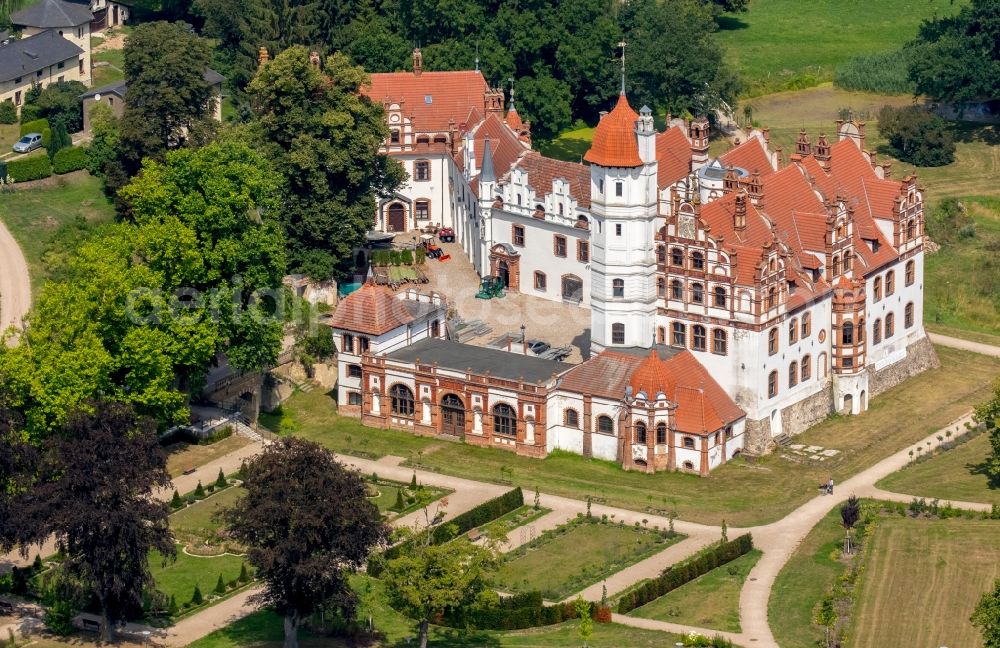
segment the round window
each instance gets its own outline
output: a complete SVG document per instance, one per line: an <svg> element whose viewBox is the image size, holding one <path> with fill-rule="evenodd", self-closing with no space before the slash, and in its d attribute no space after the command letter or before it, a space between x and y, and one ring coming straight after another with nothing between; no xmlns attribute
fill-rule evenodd
<svg viewBox="0 0 1000 648"><path fill-rule="evenodd" d="M824 329L821 329L818 334L818 339L821 343L824 342L826 338L826 334Z"/></svg>

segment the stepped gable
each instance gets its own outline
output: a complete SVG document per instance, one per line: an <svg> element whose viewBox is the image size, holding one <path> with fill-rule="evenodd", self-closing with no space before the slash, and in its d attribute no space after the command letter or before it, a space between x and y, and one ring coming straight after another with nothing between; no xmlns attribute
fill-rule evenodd
<svg viewBox="0 0 1000 648"><path fill-rule="evenodd" d="M587 162L604 167L638 167L643 165L638 149L638 143L635 131L635 123L638 119L638 114L632 109L624 93L619 98L613 110L602 118L596 127L591 147L583 157Z"/></svg>
<svg viewBox="0 0 1000 648"><path fill-rule="evenodd" d="M751 137L738 146L722 155L718 159L726 169L730 166L744 169L751 174L756 171L760 172L760 177L763 178L775 172L772 166L771 161L763 145L758 137Z"/></svg>
<svg viewBox="0 0 1000 648"><path fill-rule="evenodd" d="M414 127L421 132L448 132L450 119L457 123L472 123L464 120L475 110L483 110L488 85L480 73L476 71L422 71L419 75L412 72L372 73L370 85L362 87L362 92L377 102L403 103L403 113L414 119Z"/></svg>
<svg viewBox="0 0 1000 648"><path fill-rule="evenodd" d="M578 163L568 162L546 157L535 151L529 151L514 165L527 171L530 185L535 191L537 195L544 195L552 192L553 181L557 179L564 179L569 182L571 196L576 199L580 207L589 209L591 205L590 194L590 171L588 167Z"/></svg>
<svg viewBox="0 0 1000 648"><path fill-rule="evenodd" d="M415 317L404 300L400 300L389 288L369 282L342 300L327 323L330 327L370 335L380 335L414 321Z"/></svg>
<svg viewBox="0 0 1000 648"><path fill-rule="evenodd" d="M686 135L683 128L679 125L675 125L656 135L656 156L658 163L658 172L657 183L660 190L670 186L687 176L691 170L691 144Z"/></svg>

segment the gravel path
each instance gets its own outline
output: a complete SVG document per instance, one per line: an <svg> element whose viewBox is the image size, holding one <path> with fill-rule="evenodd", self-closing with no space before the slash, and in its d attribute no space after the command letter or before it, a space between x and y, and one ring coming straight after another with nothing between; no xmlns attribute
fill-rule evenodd
<svg viewBox="0 0 1000 648"><path fill-rule="evenodd" d="M13 325L19 327L31 304L31 287L27 264L19 246L4 224L0 221L0 332L6 331L8 327ZM8 342L12 346L16 338L12 337Z"/></svg>

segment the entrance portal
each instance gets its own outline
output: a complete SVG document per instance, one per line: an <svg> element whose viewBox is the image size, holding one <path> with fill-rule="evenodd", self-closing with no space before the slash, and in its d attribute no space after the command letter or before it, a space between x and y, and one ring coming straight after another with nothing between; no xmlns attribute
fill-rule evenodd
<svg viewBox="0 0 1000 648"><path fill-rule="evenodd" d="M448 394L442 399L441 406L441 432L445 434L449 434L457 436L464 434L465 422L465 410L463 401L457 396L453 394Z"/></svg>
<svg viewBox="0 0 1000 648"><path fill-rule="evenodd" d="M403 205L399 203L392 203L388 209L387 230L390 232L401 232L406 231L406 224L405 209Z"/></svg>

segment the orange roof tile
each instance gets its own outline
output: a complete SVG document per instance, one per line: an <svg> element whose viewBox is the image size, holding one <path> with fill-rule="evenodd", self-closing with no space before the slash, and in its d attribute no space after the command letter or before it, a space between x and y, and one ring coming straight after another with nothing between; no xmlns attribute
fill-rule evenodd
<svg viewBox="0 0 1000 648"><path fill-rule="evenodd" d="M732 166L744 169L750 173L758 170L762 178L774 172L770 159L763 145L757 137L751 137L747 140L719 157L720 162L726 167Z"/></svg>
<svg viewBox="0 0 1000 648"><path fill-rule="evenodd" d="M512 101L511 103L505 119L506 123L513 129L519 129L523 128L523 123Z"/></svg>
<svg viewBox="0 0 1000 648"><path fill-rule="evenodd" d="M651 349L649 354L632 373L629 382L635 395L644 392L649 400L655 399L659 393L671 394L676 386L676 380L668 368L667 361L661 359L656 349Z"/></svg>
<svg viewBox="0 0 1000 648"><path fill-rule="evenodd" d="M632 373L643 361L643 356L612 350L606 350L568 371L561 379L558 389L616 400L624 398L626 386Z"/></svg>
<svg viewBox="0 0 1000 648"><path fill-rule="evenodd" d="M584 156L585 160L593 164L606 167L637 167L643 164L638 152L638 143L634 130L638 115L630 106L625 95L621 94L613 110L602 118L596 128L591 147Z"/></svg>
<svg viewBox="0 0 1000 648"><path fill-rule="evenodd" d="M678 407L675 411L675 429L680 432L706 435L719 430L745 416L745 412L734 402L690 351L686 350L667 360L669 368L677 381L677 386L673 395L668 394L668 398L677 403Z"/></svg>
<svg viewBox="0 0 1000 648"><path fill-rule="evenodd" d="M552 184L555 179L563 178L569 182L571 195L577 200L579 205L584 208L590 208L590 170L586 165L558 160L546 157L535 151L529 151L514 165L527 171L530 185L538 195L544 195L552 192Z"/></svg>
<svg viewBox="0 0 1000 648"><path fill-rule="evenodd" d="M398 299L389 288L371 283L367 283L341 301L327 323L330 327L369 335L381 335L413 321L414 317L403 300Z"/></svg>
<svg viewBox="0 0 1000 648"><path fill-rule="evenodd" d="M402 102L402 112L414 119L416 131L423 132L448 131L449 119L459 124L474 110L483 110L485 106L485 95L489 86L478 71L425 71L418 75L412 72L372 73L370 85L361 89L375 102L387 101Z"/></svg>
<svg viewBox="0 0 1000 648"><path fill-rule="evenodd" d="M657 180L658 188L662 190L687 176L691 170L691 152L690 143L681 125L674 125L662 133L657 133L655 142L658 165L658 176Z"/></svg>

